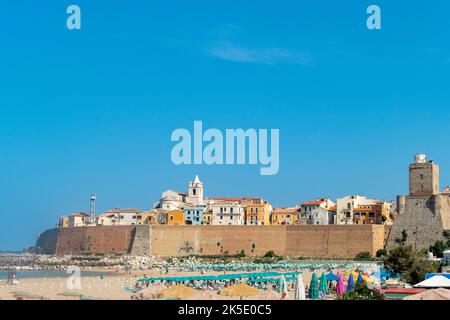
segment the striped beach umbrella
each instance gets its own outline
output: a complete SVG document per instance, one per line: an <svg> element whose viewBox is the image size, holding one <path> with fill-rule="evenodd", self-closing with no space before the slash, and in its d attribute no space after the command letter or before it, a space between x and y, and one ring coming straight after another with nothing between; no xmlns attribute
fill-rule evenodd
<svg viewBox="0 0 450 320"><path fill-rule="evenodd" d="M313 273L311 280L309 289L308 294L308 298L313 299L318 299L319 297L319 285L316 273Z"/></svg>

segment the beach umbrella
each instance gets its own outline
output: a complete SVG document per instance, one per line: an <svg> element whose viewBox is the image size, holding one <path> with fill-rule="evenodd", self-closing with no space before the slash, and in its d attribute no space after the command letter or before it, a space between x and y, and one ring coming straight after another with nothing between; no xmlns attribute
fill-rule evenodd
<svg viewBox="0 0 450 320"><path fill-rule="evenodd" d="M278 284L278 292L281 294L282 298L286 297L288 293L288 288L286 280L287 279L283 276L282 275L279 279Z"/></svg>
<svg viewBox="0 0 450 320"><path fill-rule="evenodd" d="M354 287L354 279L353 274L350 274L347 286L347 291L351 291Z"/></svg>
<svg viewBox="0 0 450 320"><path fill-rule="evenodd" d="M311 280L308 294L308 298L313 299L318 299L319 297L319 285L316 273L313 273Z"/></svg>
<svg viewBox="0 0 450 320"><path fill-rule="evenodd" d="M360 274L359 273L357 280L357 285L363 285L364 281L363 276Z"/></svg>
<svg viewBox="0 0 450 320"><path fill-rule="evenodd" d="M320 280L319 291L324 292L322 293L327 293L328 291L327 277L326 277L325 273L322 273L321 279Z"/></svg>
<svg viewBox="0 0 450 320"><path fill-rule="evenodd" d="M339 275L339 279L337 283L336 292L339 297L345 293L345 288L344 279L342 275Z"/></svg>
<svg viewBox="0 0 450 320"><path fill-rule="evenodd" d="M306 299L304 283L301 275L299 274L296 279L295 292L295 300L304 300Z"/></svg>
<svg viewBox="0 0 450 320"><path fill-rule="evenodd" d="M194 296L196 293L196 291L183 285L176 285L164 290L161 294L161 298L166 299L177 299L188 298Z"/></svg>
<svg viewBox="0 0 450 320"><path fill-rule="evenodd" d="M337 281L339 280L339 276L338 276L332 272L330 272L327 276L326 274L327 280L328 281Z"/></svg>
<svg viewBox="0 0 450 320"><path fill-rule="evenodd" d="M245 284L237 284L224 289L219 292L219 295L233 297L240 297L240 298L244 297L248 297L255 296L261 293L261 291L255 288Z"/></svg>

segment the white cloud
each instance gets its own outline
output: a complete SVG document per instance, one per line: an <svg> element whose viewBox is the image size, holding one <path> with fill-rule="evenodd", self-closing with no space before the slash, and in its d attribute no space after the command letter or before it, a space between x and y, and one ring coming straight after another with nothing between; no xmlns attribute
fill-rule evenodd
<svg viewBox="0 0 450 320"><path fill-rule="evenodd" d="M221 59L239 62L255 63L272 65L285 63L307 65L313 65L313 60L310 54L306 53L302 53L280 48L250 48L237 46L229 42L221 42L207 49L207 52L210 56Z"/></svg>

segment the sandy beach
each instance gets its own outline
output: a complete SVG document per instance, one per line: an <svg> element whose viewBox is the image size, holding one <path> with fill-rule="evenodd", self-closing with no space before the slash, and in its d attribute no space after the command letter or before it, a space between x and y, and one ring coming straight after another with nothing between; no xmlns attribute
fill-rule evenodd
<svg viewBox="0 0 450 320"><path fill-rule="evenodd" d="M128 290L134 288L137 280L142 277L161 276L160 272L154 271L133 271L126 273L122 272L118 273L105 274L103 278L91 276L87 277L81 277L81 290L70 290L67 284L67 278L36 278L20 279L19 283L15 285L8 285L6 280L0 280L0 299L5 300L17 300L15 293L19 292L19 295L25 293L53 300L78 300L81 294L88 299L125 300L130 300L134 293ZM169 272L166 276L177 276L200 275L198 272ZM313 271L304 270L302 276L305 284L309 284ZM207 272L206 275L219 275L224 273L216 272ZM316 273L320 275L324 270L317 270ZM209 296L206 292L204 295Z"/></svg>

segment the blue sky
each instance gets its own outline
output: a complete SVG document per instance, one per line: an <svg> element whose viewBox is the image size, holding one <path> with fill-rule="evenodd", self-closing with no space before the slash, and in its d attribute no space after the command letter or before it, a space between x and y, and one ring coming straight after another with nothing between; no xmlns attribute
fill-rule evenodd
<svg viewBox="0 0 450 320"><path fill-rule="evenodd" d="M38 232L54 226L58 217L79 210L88 210L90 193L97 193L99 211L115 207L150 208L164 189L185 190L187 183L197 172L204 182L206 196L264 196L276 206L289 206L312 198L326 196L334 198L353 193L393 200L397 194L407 194L407 166L416 152L425 152L440 164L442 185L450 184L450 150L448 146L450 115L450 25L448 1L298 1L126 1L24 1L2 1L0 5L0 216L0 250L19 249L32 245ZM259 176L259 166L174 166L170 159L170 133L177 128L192 128L194 120L202 120L205 128L280 128L280 172L274 176ZM369 31L366 27L366 7L374 2L382 8L382 31ZM66 30L66 7L77 3L82 9L82 31Z"/></svg>

